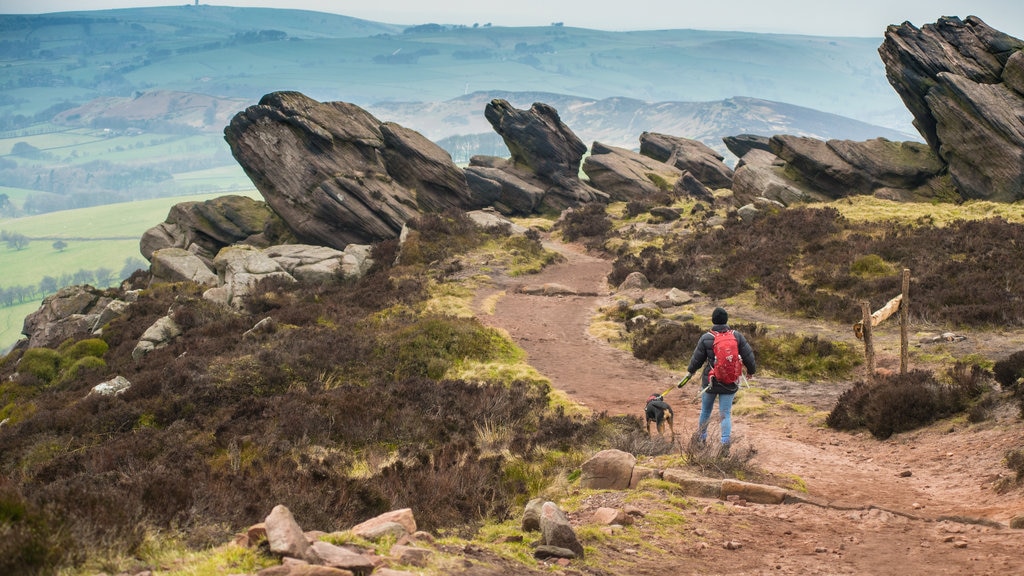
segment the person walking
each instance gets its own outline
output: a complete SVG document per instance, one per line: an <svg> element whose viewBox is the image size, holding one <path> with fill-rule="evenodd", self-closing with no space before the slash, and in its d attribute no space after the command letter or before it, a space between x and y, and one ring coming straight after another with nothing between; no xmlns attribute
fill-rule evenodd
<svg viewBox="0 0 1024 576"><path fill-rule="evenodd" d="M648 397L645 407L646 430L649 436L651 435L651 422L655 423L659 436L663 437L664 425L667 422L670 432L670 440L675 438L673 425L674 413L670 405L666 402L661 394L653 394Z"/></svg>
<svg viewBox="0 0 1024 576"><path fill-rule="evenodd" d="M702 392L701 401L701 411L698 425L697 438L700 443L706 442L708 422L717 397L720 421L721 441L721 453L728 454L732 429L731 413L734 396L739 388L739 383L744 367L749 375L754 375L756 368L754 352L749 343L742 334L731 329L728 325L728 313L722 307L716 307L711 316L712 328L700 337L688 365L689 378L703 366L701 377Z"/></svg>

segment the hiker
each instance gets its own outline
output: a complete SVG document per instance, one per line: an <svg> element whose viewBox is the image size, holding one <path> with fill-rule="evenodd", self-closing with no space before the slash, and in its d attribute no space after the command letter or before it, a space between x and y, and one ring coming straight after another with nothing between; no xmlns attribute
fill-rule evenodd
<svg viewBox="0 0 1024 576"><path fill-rule="evenodd" d="M711 316L712 328L700 337L688 366L688 371L691 376L703 366L701 377L702 394L701 399L702 403L698 427L698 442L706 443L707 427L716 396L718 400L721 434L722 452L728 454L732 428L731 413L734 396L738 390L743 367L751 377L756 371L755 357L752 348L743 335L729 328L727 311L720 307L716 307ZM720 357L716 359L716 348Z"/></svg>
<svg viewBox="0 0 1024 576"><path fill-rule="evenodd" d="M647 400L645 407L646 429L649 436L651 435L651 423L654 422L659 436L663 436L663 424L667 422L670 432L670 437L675 438L673 423L674 414L670 405L665 402L664 397L660 394L652 394Z"/></svg>

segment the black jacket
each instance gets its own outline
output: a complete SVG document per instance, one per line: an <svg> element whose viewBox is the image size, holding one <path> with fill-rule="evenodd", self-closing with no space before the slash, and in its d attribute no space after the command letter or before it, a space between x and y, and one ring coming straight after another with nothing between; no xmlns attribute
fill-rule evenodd
<svg viewBox="0 0 1024 576"><path fill-rule="evenodd" d="M699 339L688 366L688 373L695 373L703 366L701 377L701 389L708 387L709 373L714 364L715 360L713 349L714 335L710 332L706 332ZM756 365L754 353L749 343L740 332L734 331L740 355L745 368L748 375L752 376L756 371ZM708 390L713 393L724 394L735 393L738 389L737 385L728 386L717 384ZM724 332L730 329L727 325L714 325L710 330L714 332Z"/></svg>

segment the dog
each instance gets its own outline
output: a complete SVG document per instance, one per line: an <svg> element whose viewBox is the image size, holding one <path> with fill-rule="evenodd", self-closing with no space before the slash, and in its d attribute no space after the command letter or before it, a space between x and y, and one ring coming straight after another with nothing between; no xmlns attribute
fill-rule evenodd
<svg viewBox="0 0 1024 576"><path fill-rule="evenodd" d="M647 434L651 437L651 424L655 423L658 434L663 437L664 431L664 424L667 423L670 433L670 438L675 438L673 423L674 413L671 407L665 402L664 397L660 394L652 394L647 400L644 408Z"/></svg>

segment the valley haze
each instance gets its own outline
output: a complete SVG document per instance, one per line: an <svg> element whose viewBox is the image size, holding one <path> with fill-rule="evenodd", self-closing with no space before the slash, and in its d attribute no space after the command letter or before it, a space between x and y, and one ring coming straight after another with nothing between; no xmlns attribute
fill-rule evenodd
<svg viewBox="0 0 1024 576"><path fill-rule="evenodd" d="M1019 37L1024 33L1024 3L1002 0L864 0L857 2L824 2L817 0L785 0L773 2L758 0L735 0L726 4L701 1L638 0L627 2L594 2L586 0L524 0L514 3L480 2L469 0L450 0L426 3L419 0L386 0L373 2L324 0L242 0L230 2L199 2L206 5L273 8L320 11L369 20L399 24L437 23L470 25L490 23L496 26L544 26L558 21L567 26L607 30L699 29L830 36L878 37L887 25L909 21L917 26L935 21L939 16L977 14L995 28ZM165 0L8 0L2 9L7 13L38 13L172 5Z"/></svg>

